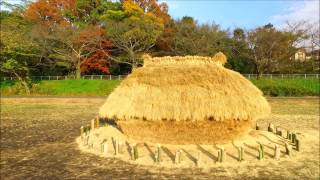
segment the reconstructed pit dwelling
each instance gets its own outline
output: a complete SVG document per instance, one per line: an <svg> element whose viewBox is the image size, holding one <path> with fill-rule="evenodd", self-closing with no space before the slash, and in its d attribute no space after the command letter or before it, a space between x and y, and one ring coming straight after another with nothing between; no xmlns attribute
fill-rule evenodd
<svg viewBox="0 0 320 180"><path fill-rule="evenodd" d="M191 167L195 165L205 167L214 166L215 162L224 162L223 158L229 156L227 163L234 166L234 161L252 160L263 159L265 153L272 158L278 159L291 154L291 145L298 147L296 140L292 140L290 132L286 130L288 139L284 139L283 131L270 125L267 131L259 131L253 130L257 119L270 114L270 107L260 90L240 74L224 67L227 60L223 53L218 53L213 57L188 56L182 57L178 56L172 57L157 57L153 58L148 55L144 55L144 66L133 71L108 97L105 103L100 109L98 118L91 121L91 128L81 128L81 136L77 140L80 149L86 152L93 153L105 157L116 157L123 160L145 165L159 165L167 167ZM108 123L104 126L100 126L99 121ZM280 152L281 148L286 150ZM262 129L258 125L257 129Z"/></svg>
<svg viewBox="0 0 320 180"><path fill-rule="evenodd" d="M270 106L259 89L239 73L228 69L223 66L227 61L226 56L222 53L218 53L213 57L188 56L182 57L178 56L174 57L157 57L153 58L148 55L144 56L144 66L137 69L124 80L110 95L105 103L101 108L99 114L100 118L106 118L115 121L121 131L126 135L136 140L156 143L175 144L210 144L227 142L246 134L255 124L255 119L270 114Z"/></svg>

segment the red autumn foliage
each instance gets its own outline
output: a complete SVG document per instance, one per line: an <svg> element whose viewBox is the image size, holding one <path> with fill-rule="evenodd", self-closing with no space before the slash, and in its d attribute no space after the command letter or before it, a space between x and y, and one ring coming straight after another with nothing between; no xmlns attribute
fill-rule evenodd
<svg viewBox="0 0 320 180"><path fill-rule="evenodd" d="M103 73L108 74L109 72L109 63L107 59L107 55L103 52L100 50L98 51L97 51L92 55L88 58L84 60L81 66L81 72L84 73L88 73L93 70L97 70Z"/></svg>
<svg viewBox="0 0 320 180"><path fill-rule="evenodd" d="M96 70L106 74L109 74L109 64L108 57L110 53L110 49L114 48L113 47L111 42L109 41L101 41L101 43L94 46L100 46L98 47L90 47L93 48L99 49L96 51L89 57L84 60L83 61L81 67L81 72L84 73L88 73L93 70Z"/></svg>

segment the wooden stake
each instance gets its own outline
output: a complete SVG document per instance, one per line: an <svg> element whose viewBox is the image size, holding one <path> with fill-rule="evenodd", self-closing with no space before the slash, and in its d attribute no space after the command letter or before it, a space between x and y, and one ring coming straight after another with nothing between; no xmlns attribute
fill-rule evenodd
<svg viewBox="0 0 320 180"><path fill-rule="evenodd" d="M292 140L292 133L290 131L289 136L288 140L289 139L291 142Z"/></svg>
<svg viewBox="0 0 320 180"><path fill-rule="evenodd" d="M297 139L296 137L295 142L296 150L299 151L300 151L300 139Z"/></svg>
<svg viewBox="0 0 320 180"><path fill-rule="evenodd" d="M270 132L274 132L274 127L272 123L269 123L268 130Z"/></svg>
<svg viewBox="0 0 320 180"><path fill-rule="evenodd" d="M282 132L280 128L278 126L276 129L276 134L280 136L282 136Z"/></svg>
<svg viewBox="0 0 320 180"><path fill-rule="evenodd" d="M137 144L136 146L135 144L134 149L134 160L138 159L139 157Z"/></svg>
<svg viewBox="0 0 320 180"><path fill-rule="evenodd" d="M202 162L201 161L201 151L198 151L198 153L196 163L197 167L200 167Z"/></svg>
<svg viewBox="0 0 320 180"><path fill-rule="evenodd" d="M111 138L113 139L114 150L114 154L117 155L118 155L118 142L115 138Z"/></svg>
<svg viewBox="0 0 320 180"><path fill-rule="evenodd" d="M288 156L291 156L291 149L292 149L290 144L289 143L285 143L286 153Z"/></svg>
<svg viewBox="0 0 320 180"><path fill-rule="evenodd" d="M291 131L287 130L287 139L291 139L290 136L290 132Z"/></svg>
<svg viewBox="0 0 320 180"><path fill-rule="evenodd" d="M119 154L122 154L123 152L123 143L120 141L118 144L118 148Z"/></svg>
<svg viewBox="0 0 320 180"><path fill-rule="evenodd" d="M181 153L180 150L177 150L175 153L175 164L180 164L180 157Z"/></svg>
<svg viewBox="0 0 320 180"><path fill-rule="evenodd" d="M218 152L218 162L224 162L225 158L225 152L224 147L221 147L219 151Z"/></svg>
<svg viewBox="0 0 320 180"><path fill-rule="evenodd" d="M100 118L98 117L96 117L96 128L99 128L100 126Z"/></svg>
<svg viewBox="0 0 320 180"><path fill-rule="evenodd" d="M82 125L80 128L80 135L82 136L84 133L84 127Z"/></svg>
<svg viewBox="0 0 320 180"><path fill-rule="evenodd" d="M244 160L244 156L243 158L244 154L244 150L243 146L239 146L241 147L238 147L238 159L240 162Z"/></svg>
<svg viewBox="0 0 320 180"><path fill-rule="evenodd" d="M264 149L263 144L260 143L258 151L259 153L258 159L260 160L264 159Z"/></svg>
<svg viewBox="0 0 320 180"><path fill-rule="evenodd" d="M158 162L161 162L162 161L161 152L161 146L159 143L157 146L157 158Z"/></svg>
<svg viewBox="0 0 320 180"><path fill-rule="evenodd" d="M256 130L260 130L260 127L258 123L256 123Z"/></svg>
<svg viewBox="0 0 320 180"><path fill-rule="evenodd" d="M91 131L90 125L87 125L85 128L85 135L89 135L90 133L90 129Z"/></svg>
<svg viewBox="0 0 320 180"><path fill-rule="evenodd" d="M85 145L89 145L89 137L91 136L88 136L90 135L86 136L85 141Z"/></svg>
<svg viewBox="0 0 320 180"><path fill-rule="evenodd" d="M183 160L183 152L180 148L179 153L179 162L180 164Z"/></svg>
<svg viewBox="0 0 320 180"><path fill-rule="evenodd" d="M107 139L104 139L101 144L101 152L106 155L108 154L108 146Z"/></svg>
<svg viewBox="0 0 320 180"><path fill-rule="evenodd" d="M297 138L295 133L293 133L292 136L292 143L295 143L296 142L296 138Z"/></svg>
<svg viewBox="0 0 320 180"><path fill-rule="evenodd" d="M134 155L134 149L135 148L131 147L131 159L134 160L135 160Z"/></svg>
<svg viewBox="0 0 320 180"><path fill-rule="evenodd" d="M91 130L94 130L95 126L95 119L92 119L91 122Z"/></svg>
<svg viewBox="0 0 320 180"><path fill-rule="evenodd" d="M275 147L274 158L277 160L281 159L280 158L280 149L279 145L276 144Z"/></svg>

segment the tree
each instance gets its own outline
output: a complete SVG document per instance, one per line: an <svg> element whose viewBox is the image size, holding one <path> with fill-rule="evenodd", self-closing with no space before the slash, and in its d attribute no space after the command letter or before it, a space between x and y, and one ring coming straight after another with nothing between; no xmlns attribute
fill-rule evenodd
<svg viewBox="0 0 320 180"><path fill-rule="evenodd" d="M141 7L131 0L127 0L123 2L122 9L117 11L109 10L104 18L107 30L106 34L108 38L110 38L115 46L127 55L128 59L121 59L111 58L115 61L120 62L124 62L131 65L133 69L137 67L140 62L139 54L148 50L155 45L157 39L162 32L163 28L162 19L157 18L154 14L145 11Z"/></svg>
<svg viewBox="0 0 320 180"><path fill-rule="evenodd" d="M110 73L109 68L109 63L108 58L110 55L109 51L113 46L111 42L109 41L102 41L98 46L96 51L82 62L81 67L81 72L84 73Z"/></svg>
<svg viewBox="0 0 320 180"><path fill-rule="evenodd" d="M228 58L228 63L227 61L226 67L228 67L241 73L251 73L255 72L255 66L252 60L248 55L248 44L246 41L246 34L245 30L240 28L236 28L233 32L233 36L230 40L231 53L230 54Z"/></svg>
<svg viewBox="0 0 320 180"><path fill-rule="evenodd" d="M99 0L88 1L84 0L39 0L30 4L25 12L25 17L36 25L33 31L33 35L42 48L44 58L51 59L55 59L57 63L60 62L64 62L66 66L75 72L77 79L79 79L81 75L81 66L85 59L89 57L98 50L104 52L105 54L109 54L108 50L100 46L107 40L104 35L104 31L99 23L100 16L109 8L117 8L117 3L106 2ZM105 65L108 63L102 63Z"/></svg>
<svg viewBox="0 0 320 180"><path fill-rule="evenodd" d="M288 61L296 51L295 45L300 39L300 34L296 34L291 32L285 31L280 31L273 27L271 23L267 25L262 27L257 28L254 30L249 32L247 37L248 47L248 51L247 56L252 59L256 67L257 74L258 74L257 78L260 78L263 73L268 72L276 72L280 70L288 64Z"/></svg>
<svg viewBox="0 0 320 180"><path fill-rule="evenodd" d="M0 68L1 72L15 76L19 82L25 90L27 94L30 94L30 87L29 80L30 68L37 63L36 62L38 56L37 45L33 43L28 34L30 30L30 24L23 19L18 13L12 12L10 13L1 11L1 28L0 33L1 37L0 52Z"/></svg>
<svg viewBox="0 0 320 180"><path fill-rule="evenodd" d="M81 72L81 66L86 62L85 59L98 51L101 53L108 54L108 49L102 47L102 44L106 41L104 37L104 31L100 27L94 26L89 26L82 28L65 27L63 28L59 27L55 29L53 35L47 38L52 42L52 48L53 52L60 57L60 59L69 64L71 68L75 70L76 78L80 80Z"/></svg>
<svg viewBox="0 0 320 180"><path fill-rule="evenodd" d="M213 55L219 51L227 52L229 48L228 47L228 37L227 32L220 30L219 26L215 24L208 24L198 25L196 21L191 17L185 16L180 20L176 21L175 28L176 26L176 30L174 42L174 53L178 55L202 55L209 56Z"/></svg>

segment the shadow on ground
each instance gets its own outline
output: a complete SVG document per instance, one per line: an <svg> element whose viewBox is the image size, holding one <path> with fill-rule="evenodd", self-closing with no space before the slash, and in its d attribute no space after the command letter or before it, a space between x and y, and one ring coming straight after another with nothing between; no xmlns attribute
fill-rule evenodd
<svg viewBox="0 0 320 180"><path fill-rule="evenodd" d="M97 156L83 153L78 150L74 139L79 135L79 129L81 125L88 124L91 118L96 115L99 107L105 101L103 99L12 99L2 100L1 107L1 179L23 179L27 178L36 179L255 179L259 178L264 179L286 179L288 174L282 172L284 167L280 167L276 168L272 171L266 171L264 166L257 166L248 164L243 170L236 167L231 169L227 167L219 166L215 168L203 170L197 169L176 169L150 168L131 164L115 159L97 157ZM320 173L317 169L319 162L316 158L314 161L310 161L290 166L286 170L295 174L294 179L309 179L308 172L299 173L299 169L304 168L309 168L310 173Z"/></svg>

